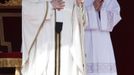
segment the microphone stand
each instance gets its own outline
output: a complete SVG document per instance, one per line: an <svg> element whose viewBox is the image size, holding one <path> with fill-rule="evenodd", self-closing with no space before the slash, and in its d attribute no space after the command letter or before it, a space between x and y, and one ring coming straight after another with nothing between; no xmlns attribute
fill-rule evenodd
<svg viewBox="0 0 134 75"><path fill-rule="evenodd" d="M56 9L55 11L55 75L60 75L60 57L61 53L60 55L61 45L61 33L63 22L57 22L56 20L57 16L56 13Z"/></svg>

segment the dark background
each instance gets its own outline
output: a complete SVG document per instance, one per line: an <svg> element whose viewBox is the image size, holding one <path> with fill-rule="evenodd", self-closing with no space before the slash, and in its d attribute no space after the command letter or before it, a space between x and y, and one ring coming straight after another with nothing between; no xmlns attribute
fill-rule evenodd
<svg viewBox="0 0 134 75"><path fill-rule="evenodd" d="M20 51L21 47L21 23L22 25L21 20L21 16L11 16L3 16L2 18L3 24L4 34L5 42L11 42L12 46L12 52L16 52ZM8 13L12 13L16 14L20 13L20 15L21 15L21 7L20 6L14 7L8 7L0 6L0 13L4 13L8 15ZM3 52L8 52L8 50L7 46L2 46L0 43L0 51Z"/></svg>
<svg viewBox="0 0 134 75"><path fill-rule="evenodd" d="M113 46L114 48L115 54L117 65L118 75L134 75L134 14L133 16L134 12L134 6L133 8L134 4L133 0L118 0L119 3L121 7L121 13L122 19L119 24L115 27L113 32L111 33L111 37L113 42Z"/></svg>

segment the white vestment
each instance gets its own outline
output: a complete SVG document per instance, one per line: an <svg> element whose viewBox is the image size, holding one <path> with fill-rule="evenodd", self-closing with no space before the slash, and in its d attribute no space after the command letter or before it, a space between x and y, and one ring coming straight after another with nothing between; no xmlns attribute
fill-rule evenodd
<svg viewBox="0 0 134 75"><path fill-rule="evenodd" d="M120 21L121 17L120 16L120 8L118 4L117 0L104 0L104 2L102 6L100 12L100 16L99 14L95 9L93 5L93 1L95 0L85 0L85 7L87 11L88 19L88 24L86 28L85 29L85 47L86 61L87 75L117 75L116 67L116 63L115 61L113 49L111 41L110 34L109 32L111 32L116 24Z"/></svg>
<svg viewBox="0 0 134 75"><path fill-rule="evenodd" d="M22 0L22 51L23 55L22 62L22 75L54 75L55 63L55 15L51 5L50 0ZM82 36L83 38L82 34L84 30L83 28L84 27L79 25L77 14L77 7L75 1L71 0L66 0L65 3L65 7L63 10L64 14L62 14L63 16L63 26L61 34L61 70L60 74L63 75L84 75L84 65L83 54L84 52L82 46L82 41L83 43ZM39 27L42 25L43 25L41 28Z"/></svg>

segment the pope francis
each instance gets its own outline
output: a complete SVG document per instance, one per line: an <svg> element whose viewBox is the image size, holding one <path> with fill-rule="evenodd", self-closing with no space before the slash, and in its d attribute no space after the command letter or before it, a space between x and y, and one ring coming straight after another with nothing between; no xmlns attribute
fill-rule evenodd
<svg viewBox="0 0 134 75"><path fill-rule="evenodd" d="M61 54L60 61L61 59L60 66L61 64L60 71L60 75L85 75L85 62L84 58L83 41L84 22L83 18L81 18L80 12L77 12L81 10L81 9L80 5L82 0L63 0L65 1L59 0L22 0L22 51L23 55L22 62L22 69L21 71L22 75L55 75L55 21L57 21L58 20L63 22L63 26L61 34ZM55 9L58 12L60 13L55 13Z"/></svg>

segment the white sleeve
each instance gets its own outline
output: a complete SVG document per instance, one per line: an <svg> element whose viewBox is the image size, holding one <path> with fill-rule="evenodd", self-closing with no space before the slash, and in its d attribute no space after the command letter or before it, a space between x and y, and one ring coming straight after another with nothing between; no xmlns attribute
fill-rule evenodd
<svg viewBox="0 0 134 75"><path fill-rule="evenodd" d="M48 6L47 15L46 19L48 20L51 19L53 12L53 8L51 2L53 0L29 0L30 2L37 3L41 3L48 2Z"/></svg>
<svg viewBox="0 0 134 75"><path fill-rule="evenodd" d="M112 31L116 24L121 20L120 13L120 8L118 3L117 0L104 0L104 3L100 12L101 20L100 18L101 29L105 31L105 30L108 31Z"/></svg>
<svg viewBox="0 0 134 75"><path fill-rule="evenodd" d="M46 12L47 12L46 20L47 19L51 19L53 15L53 8L51 2L51 0L22 0L22 6L23 14L25 14L31 16L31 18L37 19L38 18L39 18L38 21L41 17L42 19Z"/></svg>

